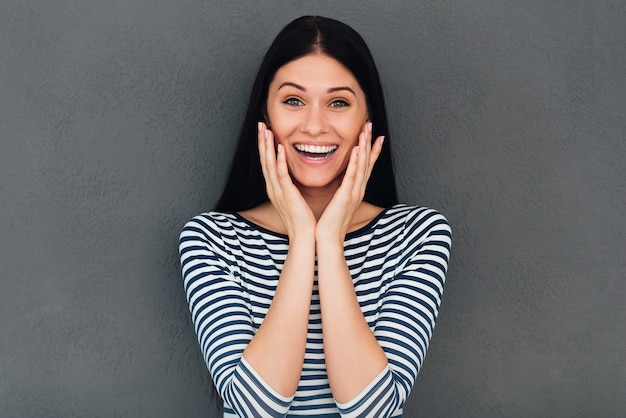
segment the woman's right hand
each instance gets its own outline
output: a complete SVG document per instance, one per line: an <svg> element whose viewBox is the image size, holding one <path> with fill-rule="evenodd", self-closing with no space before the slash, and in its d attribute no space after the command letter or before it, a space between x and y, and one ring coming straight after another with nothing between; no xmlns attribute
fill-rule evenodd
<svg viewBox="0 0 626 418"><path fill-rule="evenodd" d="M258 122L258 143L261 166L265 180L268 197L278 213L287 230L288 236L292 240L299 236L305 236L314 237L316 225L316 220L310 208L296 186L292 182L287 165L285 151L280 143L276 152L273 133L263 122Z"/></svg>

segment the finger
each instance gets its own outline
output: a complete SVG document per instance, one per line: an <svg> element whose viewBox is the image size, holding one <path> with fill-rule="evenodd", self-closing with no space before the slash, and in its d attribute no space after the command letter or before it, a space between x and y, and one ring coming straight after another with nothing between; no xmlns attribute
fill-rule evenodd
<svg viewBox="0 0 626 418"><path fill-rule="evenodd" d="M263 122L259 122L258 125L259 130L258 133L258 138L259 154L261 162L264 168L267 169L267 165L271 158L268 158L267 147L268 138L268 134L269 130Z"/></svg>
<svg viewBox="0 0 626 418"><path fill-rule="evenodd" d="M365 194L367 185L373 169L374 165L378 158L382 149L382 143L385 137L379 136L376 140L372 141L373 131L373 127L371 122L368 123L367 132L368 135L367 140L367 153L368 151L366 168L364 170L362 179L360 179L360 184L362 188L362 194Z"/></svg>
<svg viewBox="0 0 626 418"><path fill-rule="evenodd" d="M366 167L369 165L369 157L371 152L372 142L372 123L368 122L365 127L364 138L364 143L365 155L362 157L364 158Z"/></svg>
<svg viewBox="0 0 626 418"><path fill-rule="evenodd" d="M383 144L385 139L385 136L380 136L378 137L377 137L372 146L369 160L372 165L376 162L380 155L382 151Z"/></svg>
<svg viewBox="0 0 626 418"><path fill-rule="evenodd" d="M365 188L363 183L366 183L366 177L368 169L370 148L371 124L367 123L363 131L359 137L359 147L358 164L355 179L356 188L355 192L359 193L363 193Z"/></svg>
<svg viewBox="0 0 626 418"><path fill-rule="evenodd" d="M291 178L289 174L287 165L286 160L286 154L284 148L282 144L278 144L278 152L276 162L276 166L277 178L281 185L281 187L287 187L293 184Z"/></svg>
<svg viewBox="0 0 626 418"><path fill-rule="evenodd" d="M262 122L258 122L258 145L259 157L261 165L262 171L265 181L266 185L266 189L268 193L268 196L270 196L272 192L271 184L269 182L269 176L267 164L266 141L265 130L266 132L266 125Z"/></svg>
<svg viewBox="0 0 626 418"><path fill-rule="evenodd" d="M269 130L265 129L263 133L264 137L264 151L266 164L267 174L267 181L273 189L275 189L280 186L277 178L276 167L276 154L274 146L274 140L273 133Z"/></svg>
<svg viewBox="0 0 626 418"><path fill-rule="evenodd" d="M358 145L352 149L346 170L343 177L340 187L340 190L348 192L346 193L351 193L355 187L357 174L358 170L360 149Z"/></svg>
<svg viewBox="0 0 626 418"><path fill-rule="evenodd" d="M262 122L258 122L258 131L257 136L258 144L258 148L260 160L264 176L265 176L266 172L265 161L265 141L264 134L265 124Z"/></svg>
<svg viewBox="0 0 626 418"><path fill-rule="evenodd" d="M371 173L373 169L374 165L380 156L385 138L384 136L379 136L374 142L372 148L369 159L368 178Z"/></svg>
<svg viewBox="0 0 626 418"><path fill-rule="evenodd" d="M272 132L266 128L265 124L262 124L261 127L259 143L260 155L262 161L267 193L270 200L274 201L276 197L276 194L280 192L277 188L278 186L275 173L276 159L274 148L274 141Z"/></svg>

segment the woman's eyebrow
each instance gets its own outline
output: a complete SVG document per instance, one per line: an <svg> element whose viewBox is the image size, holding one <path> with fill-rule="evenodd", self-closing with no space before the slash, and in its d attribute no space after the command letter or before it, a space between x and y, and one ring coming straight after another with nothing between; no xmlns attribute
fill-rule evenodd
<svg viewBox="0 0 626 418"><path fill-rule="evenodd" d="M347 91L351 92L355 97L357 95L356 94L352 88L345 86L341 86L339 87L333 87L328 89L326 93L333 93L339 91ZM286 82L282 83L277 90L279 90L284 87L289 86L293 87L304 92L306 92L306 88L302 86L292 82Z"/></svg>
<svg viewBox="0 0 626 418"><path fill-rule="evenodd" d="M356 94L352 88L346 86L342 86L340 87L334 87L327 90L327 93L333 93L339 91L347 91L351 92L355 97L356 95Z"/></svg>
<svg viewBox="0 0 626 418"><path fill-rule="evenodd" d="M284 82L279 86L277 90L279 90L284 87L289 86L293 87L297 89L305 92L306 90L304 87L292 82Z"/></svg>

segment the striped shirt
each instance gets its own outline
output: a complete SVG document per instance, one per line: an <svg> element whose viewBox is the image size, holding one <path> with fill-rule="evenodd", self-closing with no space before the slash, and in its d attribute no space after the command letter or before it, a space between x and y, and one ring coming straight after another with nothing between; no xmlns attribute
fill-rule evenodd
<svg viewBox="0 0 626 418"><path fill-rule="evenodd" d="M224 404L224 417L244 416L389 417L401 416L403 405L417 376L428 347L440 306L451 245L451 230L445 218L432 209L399 204L386 209L366 226L345 236L344 253L363 315L388 359L388 366L358 395L347 403L336 403L330 389L324 360L320 306L316 277L311 301L305 358L298 388L294 396L286 397L274 391L241 355L261 325L272 301L288 250L288 236L267 230L234 213L211 212L197 216L185 225L180 238L180 253L184 285L191 316L207 366Z"/></svg>

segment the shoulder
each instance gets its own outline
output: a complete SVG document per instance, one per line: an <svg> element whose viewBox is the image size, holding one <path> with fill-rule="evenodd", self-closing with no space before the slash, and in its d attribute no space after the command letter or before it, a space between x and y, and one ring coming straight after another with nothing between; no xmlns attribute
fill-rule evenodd
<svg viewBox="0 0 626 418"><path fill-rule="evenodd" d="M180 243L192 239L196 240L199 239L203 241L222 241L222 236L231 234L234 228L233 224L236 220L236 215L232 213L212 212L206 212L194 217L185 224L180 235Z"/></svg>
<svg viewBox="0 0 626 418"><path fill-rule="evenodd" d="M231 213L207 212L196 216L185 224L180 234L179 243L179 253L184 272L210 260L214 264L219 264L223 266L233 266L236 262L235 258L238 248L238 239L234 224L237 216Z"/></svg>
<svg viewBox="0 0 626 418"><path fill-rule="evenodd" d="M447 220L441 213L434 209L422 206L398 205L392 208L398 212L397 216L402 219L402 226L398 226L399 229L397 247L400 258L397 264L397 272L404 272L413 270L429 265L427 270L437 273L441 282L445 281L445 276L452 245L452 235L450 226Z"/></svg>
<svg viewBox="0 0 626 418"><path fill-rule="evenodd" d="M425 220L429 219L433 221L448 223L447 219L439 211L425 206L404 204L405 203L400 203L387 208L384 212L383 217L389 219L402 219L409 223L418 219Z"/></svg>
<svg viewBox="0 0 626 418"><path fill-rule="evenodd" d="M210 226L217 227L222 227L230 225L236 220L236 215L231 212L218 212L212 211L200 214L194 217L189 221L185 225L183 229L198 227L202 228Z"/></svg>
<svg viewBox="0 0 626 418"><path fill-rule="evenodd" d="M451 237L451 228L448 221L445 216L436 210L425 206L402 204L398 204L386 209L384 218L389 222L392 222L404 231L405 238L418 239L423 238L434 233Z"/></svg>
<svg viewBox="0 0 626 418"><path fill-rule="evenodd" d="M237 218L236 214L229 212L216 212L212 211L200 214L194 217L184 225L183 230L196 229L204 230L211 229L231 229L233 223Z"/></svg>

